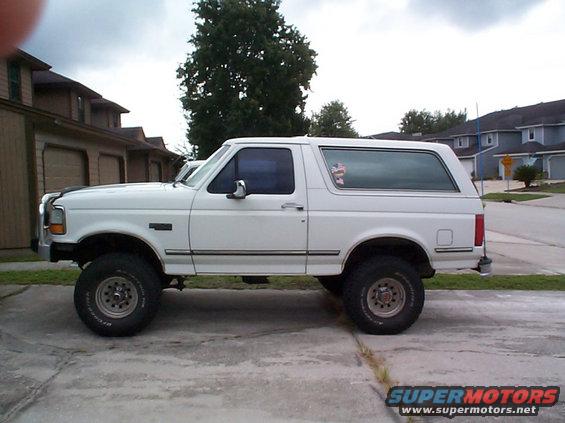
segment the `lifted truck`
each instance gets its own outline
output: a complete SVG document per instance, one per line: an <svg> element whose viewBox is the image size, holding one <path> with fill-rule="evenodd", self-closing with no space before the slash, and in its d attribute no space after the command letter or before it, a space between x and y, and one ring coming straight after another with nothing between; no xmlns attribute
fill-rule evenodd
<svg viewBox="0 0 565 423"><path fill-rule="evenodd" d="M345 311L361 330L373 334L399 333L414 323L422 310L424 299L422 279L432 277L436 271L470 269L489 275L491 262L484 253L484 217L482 204L468 175L450 148L441 144L354 139L300 138L245 138L228 140L189 177L181 177L171 183L145 183L71 188L43 196L39 209L36 248L41 256L49 261L74 260L83 270L75 286L74 302L79 316L92 331L105 336L129 336L145 327L157 312L161 290L170 287L181 287L184 277L201 274L240 275L247 281L259 280L269 275L314 275L330 292L342 296Z"/></svg>

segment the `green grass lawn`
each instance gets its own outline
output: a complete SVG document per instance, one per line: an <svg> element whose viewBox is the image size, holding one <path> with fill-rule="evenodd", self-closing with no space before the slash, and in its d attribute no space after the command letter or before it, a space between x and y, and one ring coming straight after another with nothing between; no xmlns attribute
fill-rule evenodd
<svg viewBox="0 0 565 423"><path fill-rule="evenodd" d="M565 183L555 183L553 184L543 184L539 187L539 191L553 193L565 193Z"/></svg>
<svg viewBox="0 0 565 423"><path fill-rule="evenodd" d="M486 200L499 202L506 201L525 201L539 199L549 197L548 195L540 194L532 194L526 193L522 194L514 193L490 193L482 196L481 199Z"/></svg>
<svg viewBox="0 0 565 423"><path fill-rule="evenodd" d="M482 278L477 274L440 274L431 279L424 280L426 289L443 289L456 290L460 289L481 290L495 289L500 290L565 290L565 276L527 275L495 276L488 278ZM239 277L225 276L198 276L188 278L185 283L187 288L219 289L260 289L303 290L320 289L320 285L315 278L306 276L298 277L269 277L270 283L265 285L250 285L243 283ZM80 270L66 270L16 271L0 272L0 285L15 284L73 285L78 277Z"/></svg>
<svg viewBox="0 0 565 423"><path fill-rule="evenodd" d="M26 254L11 256L0 256L0 263L15 262L28 262L43 261L43 259L36 254L32 253L28 253L30 254Z"/></svg>

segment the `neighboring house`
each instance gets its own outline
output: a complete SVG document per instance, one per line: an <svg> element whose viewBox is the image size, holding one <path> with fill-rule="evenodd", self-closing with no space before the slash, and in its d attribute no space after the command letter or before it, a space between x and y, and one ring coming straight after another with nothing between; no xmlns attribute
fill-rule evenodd
<svg viewBox="0 0 565 423"><path fill-rule="evenodd" d="M443 143L451 147L471 176L478 177L482 174L485 178L504 177L504 168L499 161L507 154L515 159L513 169L522 164L533 164L549 179L565 179L565 100L556 101L498 111L480 117L480 150L477 135L477 119L470 120L440 133L425 135L413 135L390 132L368 136L375 139L400 139Z"/></svg>
<svg viewBox="0 0 565 423"><path fill-rule="evenodd" d="M123 136L136 141L136 144L128 147L128 182L161 181L168 181L173 179L179 167L182 163L178 160L178 155L169 151L166 147L162 137L146 137L142 127L130 127L126 128L112 128L111 130Z"/></svg>
<svg viewBox="0 0 565 423"><path fill-rule="evenodd" d="M158 151L156 157L167 157L161 163L160 181L175 171L169 168L175 154L167 150L162 142L157 147L145 141L141 143L114 130L121 127L121 114L128 111L78 82L51 71L49 65L19 49L9 59L0 59L0 197L0 214L2 221L0 228L0 249L29 247L36 218L38 201L43 194L74 185L97 185L128 181L128 167L129 149L146 144Z"/></svg>

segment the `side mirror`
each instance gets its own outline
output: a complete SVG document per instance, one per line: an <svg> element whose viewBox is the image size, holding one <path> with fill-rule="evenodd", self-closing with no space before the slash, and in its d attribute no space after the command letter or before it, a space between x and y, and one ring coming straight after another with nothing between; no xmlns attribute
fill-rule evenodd
<svg viewBox="0 0 565 423"><path fill-rule="evenodd" d="M228 194L225 196L229 199L243 199L247 196L246 186L245 182L242 180L239 180L235 181L235 190L232 194Z"/></svg>

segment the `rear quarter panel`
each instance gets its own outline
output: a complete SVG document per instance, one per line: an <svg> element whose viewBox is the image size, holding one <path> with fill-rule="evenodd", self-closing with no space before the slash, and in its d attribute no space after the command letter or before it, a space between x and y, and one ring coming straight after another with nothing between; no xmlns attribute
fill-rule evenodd
<svg viewBox="0 0 565 423"><path fill-rule="evenodd" d="M350 252L359 244L370 239L382 237L401 237L418 243L426 252L434 269L443 270L475 267L482 252L481 247L474 247L475 214L483 213L482 204L472 183L460 162L448 146L434 145L432 150L442 158L459 188L459 192L429 192L376 190L370 191L339 189L334 186L319 149L321 145L303 146L303 154L307 167L309 222L308 234L309 250L339 250L339 256L312 256L308 258L307 270L311 274L335 274L340 273ZM445 240L437 236L440 229L452 234L451 242L445 246ZM439 252L435 249L447 248L467 249L467 252ZM376 142L375 147L386 148L387 144ZM387 145L399 148L398 142ZM422 150L422 144L413 147Z"/></svg>

